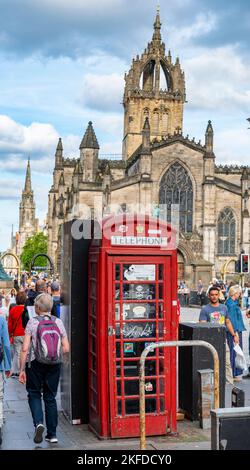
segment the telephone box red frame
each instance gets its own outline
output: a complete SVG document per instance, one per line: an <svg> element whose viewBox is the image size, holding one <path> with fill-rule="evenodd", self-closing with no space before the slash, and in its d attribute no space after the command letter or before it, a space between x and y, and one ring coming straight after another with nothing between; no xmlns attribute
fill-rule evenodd
<svg viewBox="0 0 250 470"><path fill-rule="evenodd" d="M89 427L101 438L115 438L139 436L139 357L147 342L177 340L178 315L177 308L177 253L175 239L176 234L169 224L161 220L145 216L123 214L119 216L110 216L102 221L102 235L99 240L93 239L89 252L88 324L89 356ZM146 394L146 404L149 408L146 412L146 435L163 435L169 432L176 432L176 348L162 348L162 350L157 349L147 358L149 371ZM131 270L131 265L140 272L141 265L155 273L155 281L125 281L123 275L127 264ZM130 309L130 304L137 306L137 315L147 308L158 312L153 319L124 319L124 309ZM153 300L129 300L123 298L127 291L139 289L137 284L148 293L148 288L159 294L153 294ZM114 244L118 240L121 244L125 241L144 243L159 242L158 238L166 242L167 246L141 246ZM132 335L134 329L143 335L151 331L153 337L142 339ZM126 388L133 388L133 393L126 392ZM140 348L140 353L132 352ZM133 376L133 369L138 372ZM132 377L125 375L132 372ZM130 335L129 340L123 336ZM137 356L131 358L131 353ZM132 412L134 406L137 412ZM118 293L119 300L115 299ZM130 355L127 359L128 350Z"/></svg>

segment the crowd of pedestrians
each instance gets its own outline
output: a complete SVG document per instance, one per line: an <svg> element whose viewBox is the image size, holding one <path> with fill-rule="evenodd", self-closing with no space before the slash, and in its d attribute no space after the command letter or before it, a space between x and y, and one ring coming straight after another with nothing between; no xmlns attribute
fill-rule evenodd
<svg viewBox="0 0 250 470"><path fill-rule="evenodd" d="M30 277L24 276L21 280L21 285L7 292L2 290L0 296L0 446L2 442L3 420L4 377L18 379L20 383L25 384L28 396L28 401L32 416L35 429L34 438L35 443L42 443L45 427L42 406L42 397L44 402L45 412L45 420L47 431L46 440L51 443L57 443L56 429L57 425L57 410L56 397L60 374L62 355L69 352L69 345L67 335L60 315L61 297L59 281L50 281L44 276L36 276Z"/></svg>

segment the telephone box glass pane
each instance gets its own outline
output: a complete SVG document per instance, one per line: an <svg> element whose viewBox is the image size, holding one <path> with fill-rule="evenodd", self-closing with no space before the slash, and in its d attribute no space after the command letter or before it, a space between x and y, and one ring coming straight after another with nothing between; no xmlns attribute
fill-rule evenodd
<svg viewBox="0 0 250 470"><path fill-rule="evenodd" d="M123 306L123 318L124 320L137 319L148 319L146 318L155 319L156 317L156 307L155 303L124 303Z"/></svg>
<svg viewBox="0 0 250 470"><path fill-rule="evenodd" d="M127 377L138 377L139 375L139 365L138 361L125 361L124 364L124 376Z"/></svg>
<svg viewBox="0 0 250 470"><path fill-rule="evenodd" d="M117 395L120 396L121 396L121 382L119 381L117 381Z"/></svg>
<svg viewBox="0 0 250 470"><path fill-rule="evenodd" d="M164 336L164 324L163 322L159 322L158 330L159 340L163 340Z"/></svg>
<svg viewBox="0 0 250 470"><path fill-rule="evenodd" d="M119 377L121 376L121 364L122 363L118 362L116 364L116 376Z"/></svg>
<svg viewBox="0 0 250 470"><path fill-rule="evenodd" d="M155 300L156 296L156 288L155 284L134 284L130 283L132 284L123 284L123 299L128 300L132 299L133 300Z"/></svg>
<svg viewBox="0 0 250 470"><path fill-rule="evenodd" d="M165 367L164 358L160 358L159 361L159 371L160 375L164 375L165 373Z"/></svg>
<svg viewBox="0 0 250 470"><path fill-rule="evenodd" d="M156 361L154 360L150 360L145 362L145 376L155 376L156 374Z"/></svg>
<svg viewBox="0 0 250 470"><path fill-rule="evenodd" d="M125 402L125 413L126 415L131 414L139 414L139 400L137 399L126 399ZM156 399L154 398L146 398L145 403L145 409L146 413L151 413L156 412Z"/></svg>
<svg viewBox="0 0 250 470"><path fill-rule="evenodd" d="M123 324L123 337L124 339L131 338L155 338L156 336L156 326L155 322L130 322L132 323L127 323Z"/></svg>
<svg viewBox="0 0 250 470"><path fill-rule="evenodd" d="M145 409L146 413L151 413L156 412L157 408L156 399L154 398L147 398L145 401Z"/></svg>
<svg viewBox="0 0 250 470"><path fill-rule="evenodd" d="M120 286L121 285L117 284L115 286L115 298L116 300L120 299Z"/></svg>
<svg viewBox="0 0 250 470"><path fill-rule="evenodd" d="M116 335L116 338L120 338L120 323L116 323L115 331Z"/></svg>
<svg viewBox="0 0 250 470"><path fill-rule="evenodd" d="M120 266L121 265L117 264L115 266L115 278L116 280L120 280Z"/></svg>
<svg viewBox="0 0 250 470"><path fill-rule="evenodd" d="M164 378L160 378L160 392L162 395L165 391L165 380Z"/></svg>
<svg viewBox="0 0 250 470"><path fill-rule="evenodd" d="M116 357L119 358L121 357L121 347L120 342L116 342Z"/></svg>
<svg viewBox="0 0 250 470"><path fill-rule="evenodd" d="M163 284L159 284L159 299L161 299L162 301L163 297Z"/></svg>
<svg viewBox="0 0 250 470"><path fill-rule="evenodd" d="M139 395L139 381L137 380L126 380L125 383L125 394L126 396L135 395Z"/></svg>
<svg viewBox="0 0 250 470"><path fill-rule="evenodd" d="M132 280L138 281L142 280L147 281L155 281L156 279L156 266L154 265L146 265L138 264L140 265L130 264L124 264L123 267L123 279L126 281L134 281Z"/></svg>
<svg viewBox="0 0 250 470"><path fill-rule="evenodd" d="M131 414L139 414L139 400L137 399L129 399L125 400L125 413L126 415Z"/></svg>
<svg viewBox="0 0 250 470"><path fill-rule="evenodd" d="M164 317L164 305L163 303L159 303L158 306L158 315L159 319L163 319Z"/></svg>
<svg viewBox="0 0 250 470"><path fill-rule="evenodd" d="M115 305L115 317L116 321L119 321L120 319L120 305L121 304L117 303Z"/></svg>
<svg viewBox="0 0 250 470"><path fill-rule="evenodd" d="M160 397L160 410L161 412L165 412L165 399L162 397Z"/></svg>
<svg viewBox="0 0 250 470"><path fill-rule="evenodd" d="M118 400L117 405L117 412L118 410L117 414L119 415L122 415L122 404L121 400Z"/></svg>
<svg viewBox="0 0 250 470"><path fill-rule="evenodd" d="M165 265L161 264L159 266L159 271L158 276L159 280L163 280L164 278L164 266Z"/></svg>

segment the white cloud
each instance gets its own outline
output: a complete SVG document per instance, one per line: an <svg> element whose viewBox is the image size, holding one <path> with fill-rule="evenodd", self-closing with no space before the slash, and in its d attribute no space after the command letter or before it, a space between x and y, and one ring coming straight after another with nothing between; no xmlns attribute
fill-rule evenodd
<svg viewBox="0 0 250 470"><path fill-rule="evenodd" d="M215 153L219 158L219 162L228 164L249 165L250 157L250 132L247 128L247 121L246 126L242 128L232 128L225 130L219 131L215 136Z"/></svg>
<svg viewBox="0 0 250 470"><path fill-rule="evenodd" d="M195 56L184 61L182 65L186 73L186 78L187 96L191 107L202 108L216 109L220 108L221 112L233 111L238 108L238 110L249 109L250 105L250 85L249 81L250 71L250 63L244 61L237 51L237 47L230 47L228 46L215 49L205 49L199 50Z"/></svg>
<svg viewBox="0 0 250 470"><path fill-rule="evenodd" d="M178 28L170 26L169 29L169 40L171 44L171 47L179 49L181 47L182 49L185 48L192 43L192 40L208 35L211 31L215 30L217 26L217 16L212 12L208 12L204 13L201 13L197 15L192 23L188 26L179 26Z"/></svg>
<svg viewBox="0 0 250 470"><path fill-rule="evenodd" d="M0 181L0 200L13 200L20 198L21 184L21 182L14 179L1 178Z"/></svg>
<svg viewBox="0 0 250 470"><path fill-rule="evenodd" d="M35 122L28 126L25 126L16 122L7 116L3 115L0 115L0 151L10 152L27 153L36 152L40 153L47 152L52 148L55 147L55 144L58 139L58 134L51 124L36 123Z"/></svg>
<svg viewBox="0 0 250 470"><path fill-rule="evenodd" d="M109 74L95 74L87 73L84 78L82 98L85 106L93 109L100 110L107 112L121 109L121 105L122 97L124 86L124 82L123 77L119 74L115 73Z"/></svg>

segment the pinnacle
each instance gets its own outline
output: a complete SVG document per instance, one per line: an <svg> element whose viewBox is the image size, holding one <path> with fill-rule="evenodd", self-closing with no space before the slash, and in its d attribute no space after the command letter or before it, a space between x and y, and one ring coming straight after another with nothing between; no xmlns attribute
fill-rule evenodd
<svg viewBox="0 0 250 470"><path fill-rule="evenodd" d="M99 145L93 128L92 123L93 122L89 121L88 126L85 133L80 146L80 149L85 148L90 148L99 149Z"/></svg>
<svg viewBox="0 0 250 470"><path fill-rule="evenodd" d="M143 130L150 130L150 125L148 116L147 118L146 116L143 128Z"/></svg>
<svg viewBox="0 0 250 470"><path fill-rule="evenodd" d="M63 149L62 143L62 139L60 137L58 142L56 151L62 151Z"/></svg>
<svg viewBox="0 0 250 470"><path fill-rule="evenodd" d="M154 25L153 41L157 41L161 42L161 24L160 17L159 8L157 8L157 12L155 20Z"/></svg>
<svg viewBox="0 0 250 470"><path fill-rule="evenodd" d="M213 134L213 129L212 124L210 119L208 122L208 123L206 131L206 134L208 132L212 132Z"/></svg>

